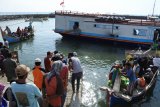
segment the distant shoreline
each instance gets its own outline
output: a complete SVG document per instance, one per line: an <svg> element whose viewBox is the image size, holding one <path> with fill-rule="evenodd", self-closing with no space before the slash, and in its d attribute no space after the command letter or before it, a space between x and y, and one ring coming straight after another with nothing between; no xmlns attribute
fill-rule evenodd
<svg viewBox="0 0 160 107"><path fill-rule="evenodd" d="M18 19L22 19L27 18L25 19L30 18L32 18L30 17L35 18L47 18L45 17L50 18L54 18L55 16L55 14L53 13L49 14L29 14L15 15L0 15L0 21L14 20Z"/></svg>

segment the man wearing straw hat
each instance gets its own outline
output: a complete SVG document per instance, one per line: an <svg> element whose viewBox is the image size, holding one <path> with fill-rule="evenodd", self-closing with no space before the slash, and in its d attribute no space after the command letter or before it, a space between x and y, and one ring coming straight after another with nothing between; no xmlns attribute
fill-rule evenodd
<svg viewBox="0 0 160 107"><path fill-rule="evenodd" d="M25 65L21 64L22 65L18 65L15 70L16 72L16 74L18 78L16 81L11 83L11 86L12 92L17 102L18 107L39 107L40 105L38 103L38 99L42 97L42 95L40 91L35 84L31 83L27 83L26 79L27 79L29 71L30 71L30 68Z"/></svg>

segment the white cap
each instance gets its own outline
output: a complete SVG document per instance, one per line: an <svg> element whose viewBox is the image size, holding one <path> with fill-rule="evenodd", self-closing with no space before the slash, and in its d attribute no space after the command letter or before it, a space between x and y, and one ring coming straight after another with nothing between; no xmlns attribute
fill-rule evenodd
<svg viewBox="0 0 160 107"><path fill-rule="evenodd" d="M36 62L41 62L41 59L40 58L36 58L35 61Z"/></svg>
<svg viewBox="0 0 160 107"><path fill-rule="evenodd" d="M77 56L77 52L73 52L73 55L76 56Z"/></svg>

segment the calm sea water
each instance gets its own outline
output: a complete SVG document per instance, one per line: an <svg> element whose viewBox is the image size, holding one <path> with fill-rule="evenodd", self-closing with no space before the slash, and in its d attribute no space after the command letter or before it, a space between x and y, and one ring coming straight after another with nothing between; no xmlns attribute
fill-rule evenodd
<svg viewBox="0 0 160 107"><path fill-rule="evenodd" d="M104 44L99 44L94 42L84 41L67 40L63 39L61 35L54 33L55 20L53 19L49 19L48 21L40 22L34 22L33 25L35 30L35 34L34 38L20 43L13 44L9 45L12 50L16 50L18 51L20 63L26 64L27 65L32 68L34 65L34 59L38 57L42 59L42 63L47 51L52 51L57 50L63 53L67 56L68 52L71 52L76 51L82 63L82 65L84 72L83 82L82 103L83 107L106 107L105 96L105 92L101 92L99 89L100 86L103 86L107 84L106 79L106 75L108 72L112 64L115 60L121 60L124 58L125 48L116 46L112 46ZM159 77L153 92L151 95L140 103L132 105L134 107L159 107L160 103L160 82ZM10 21L6 21L0 22L0 25L4 30L6 25L10 27L12 31L16 31L17 27L23 28L29 24L30 23L23 21L25 20L14 20Z"/></svg>

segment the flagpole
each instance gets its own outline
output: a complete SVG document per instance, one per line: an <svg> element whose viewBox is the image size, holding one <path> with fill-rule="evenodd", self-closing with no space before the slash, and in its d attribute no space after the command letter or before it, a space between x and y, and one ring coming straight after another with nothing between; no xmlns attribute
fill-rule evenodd
<svg viewBox="0 0 160 107"><path fill-rule="evenodd" d="M63 6L62 4L63 8L63 13L64 11L64 6L65 8L64 4L64 0L63 1Z"/></svg>
<svg viewBox="0 0 160 107"><path fill-rule="evenodd" d="M153 17L154 13L154 12L156 0L154 2L152 15Z"/></svg>

